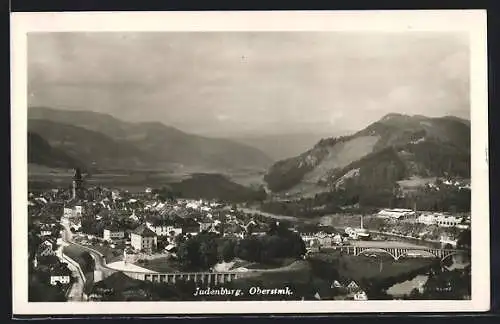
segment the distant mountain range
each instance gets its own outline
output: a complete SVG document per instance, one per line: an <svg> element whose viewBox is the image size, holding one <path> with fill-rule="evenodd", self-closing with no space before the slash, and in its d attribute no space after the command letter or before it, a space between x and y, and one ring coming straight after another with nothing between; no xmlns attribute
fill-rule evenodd
<svg viewBox="0 0 500 324"><path fill-rule="evenodd" d="M260 150L231 140L210 138L186 133L158 122L136 123L122 121L110 115L86 111L69 111L40 107L32 107L28 113L28 131L38 140L29 146L31 162L49 166L62 165L70 166L80 164L95 168L114 169L120 168L137 169L166 169L192 167L199 170L216 171L247 168L264 170L272 164L273 160ZM40 147L36 146L42 139L44 144Z"/></svg>
<svg viewBox="0 0 500 324"><path fill-rule="evenodd" d="M335 137L326 136L318 141L313 134L277 135L268 137L259 135L231 140L211 138L186 133L158 122L142 123L125 122L106 114L84 111L66 111L47 108L30 108L28 114L28 163L55 168L72 168L77 166L102 170L183 170L187 173L228 173L232 170L267 170L264 179L270 191L292 197L303 197L330 192L347 187L353 195L364 192L364 196L375 195L375 191L384 191L384 198L401 180L440 177L470 178L470 121L452 116L434 118L396 114L389 114L364 129L350 135ZM210 180L220 184L221 192L240 191L237 187L223 179L198 176L179 185L179 190L190 196L200 193L210 195ZM287 140L295 145L279 145ZM296 153L302 146L304 151Z"/></svg>
<svg viewBox="0 0 500 324"><path fill-rule="evenodd" d="M295 133L272 134L241 136L235 136L233 140L256 148L262 151L269 156L275 161L277 161L295 156L307 150L320 140L320 139L328 137L346 135L351 132L346 131L332 131L328 133L305 132Z"/></svg>
<svg viewBox="0 0 500 324"><path fill-rule="evenodd" d="M453 116L437 118L431 118L423 116L411 116L396 114L389 114L362 130L349 136L324 139L302 154L276 162L268 171L264 178L270 190L277 192L285 192L289 195L300 195L321 193L347 184L376 189L391 187L398 181L412 177L441 177L446 176L470 178L470 122Z"/></svg>

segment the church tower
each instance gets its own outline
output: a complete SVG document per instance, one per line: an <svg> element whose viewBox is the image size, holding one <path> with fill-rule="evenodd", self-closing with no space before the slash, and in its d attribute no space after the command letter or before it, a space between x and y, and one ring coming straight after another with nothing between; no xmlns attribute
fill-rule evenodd
<svg viewBox="0 0 500 324"><path fill-rule="evenodd" d="M75 199L80 195L83 185L83 180L81 172L82 171L78 168L76 168L75 171L73 178L72 187L72 198Z"/></svg>

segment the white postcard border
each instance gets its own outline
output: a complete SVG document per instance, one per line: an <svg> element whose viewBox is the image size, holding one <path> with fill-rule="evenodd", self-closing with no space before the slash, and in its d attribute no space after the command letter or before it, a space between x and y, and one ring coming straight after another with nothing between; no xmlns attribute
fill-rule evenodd
<svg viewBox="0 0 500 324"><path fill-rule="evenodd" d="M452 312L485 311L490 308L490 284L488 138L488 120L486 32L486 10L416 10L410 11L334 11L214 12L120 12L38 13L11 13L11 126L12 208L13 313L20 315L75 314L155 314L286 313L401 312ZM66 32L129 31L364 31L394 32L423 31L464 31L470 34L471 64L471 143L472 231L472 300L462 301L343 301L281 301L181 302L74 302L56 303L28 302L27 235L27 32Z"/></svg>

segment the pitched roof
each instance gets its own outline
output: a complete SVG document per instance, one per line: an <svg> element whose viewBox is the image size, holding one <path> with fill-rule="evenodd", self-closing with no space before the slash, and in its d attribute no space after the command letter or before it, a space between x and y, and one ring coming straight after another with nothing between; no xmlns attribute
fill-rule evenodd
<svg viewBox="0 0 500 324"><path fill-rule="evenodd" d="M141 281L129 277L121 272L116 272L111 275L103 280L96 283L95 286L97 288L108 288L112 289L116 291L123 291L130 288L137 287L142 285Z"/></svg>
<svg viewBox="0 0 500 324"><path fill-rule="evenodd" d="M157 236L156 233L151 230L145 226L143 225L141 225L135 229L132 233L143 236L144 237L152 237Z"/></svg>

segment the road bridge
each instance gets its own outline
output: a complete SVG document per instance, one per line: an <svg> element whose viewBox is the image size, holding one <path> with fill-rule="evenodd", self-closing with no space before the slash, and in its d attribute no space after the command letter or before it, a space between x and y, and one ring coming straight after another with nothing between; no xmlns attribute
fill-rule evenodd
<svg viewBox="0 0 500 324"><path fill-rule="evenodd" d="M336 248L343 252L352 255L358 256L359 255L364 255L382 253L390 255L394 260L398 260L403 257L406 257L410 255L414 252L423 252L428 255L433 257L438 258L442 261L451 256L459 254L464 254L468 252L466 250L454 249L444 249L425 247L418 247L414 246L404 247L397 247L361 246L343 246Z"/></svg>

